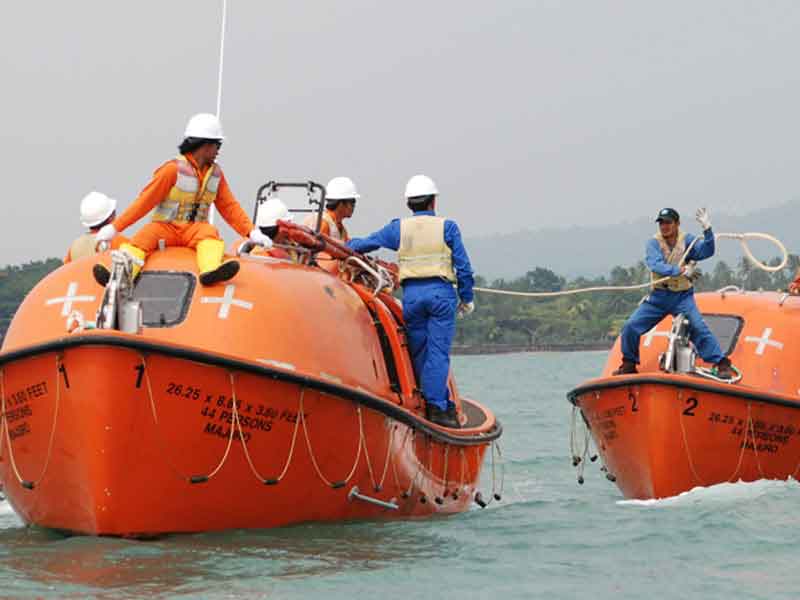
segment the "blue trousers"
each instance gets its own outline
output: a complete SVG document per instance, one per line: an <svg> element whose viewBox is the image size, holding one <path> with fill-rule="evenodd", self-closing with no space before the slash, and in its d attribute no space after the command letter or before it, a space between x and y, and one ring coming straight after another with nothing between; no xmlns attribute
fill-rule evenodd
<svg viewBox="0 0 800 600"><path fill-rule="evenodd" d="M717 364L724 356L717 340L706 324L696 305L692 289L681 292L657 289L652 291L626 322L621 333L621 343L623 359L639 364L639 344L641 335L653 328L668 314L674 316L682 313L687 316L690 324L690 339L702 359L708 363Z"/></svg>
<svg viewBox="0 0 800 600"><path fill-rule="evenodd" d="M440 279L420 279L418 280L406 280L403 285L403 314L407 330L409 349L413 365L421 390L427 402L443 410L447 410L453 403L449 400L448 379L450 360L450 351L455 329L457 298L455 290L451 284Z"/></svg>

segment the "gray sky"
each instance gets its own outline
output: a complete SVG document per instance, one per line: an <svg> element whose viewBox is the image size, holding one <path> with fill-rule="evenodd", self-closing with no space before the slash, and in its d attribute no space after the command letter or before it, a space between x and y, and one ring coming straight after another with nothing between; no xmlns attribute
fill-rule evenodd
<svg viewBox="0 0 800 600"><path fill-rule="evenodd" d="M543 227L614 223L652 214L663 205L673 205L685 214L704 204L714 212L743 213L798 197L800 78L800 3L792 1L499 1L309 2L229 0L222 115L227 137L220 159L236 196L250 213L257 185L269 179L353 177L363 196L348 226L353 234L364 234L405 211L402 195L406 178L420 171L433 177L441 189L440 212L459 221L465 237ZM63 254L80 231L78 203L93 188L119 198L122 208L132 201L158 165L174 155L187 119L193 112L215 111L221 0L30 2L7 3L0 45L3 120L0 156L5 167L6 217L0 221L3 249L0 264Z"/></svg>

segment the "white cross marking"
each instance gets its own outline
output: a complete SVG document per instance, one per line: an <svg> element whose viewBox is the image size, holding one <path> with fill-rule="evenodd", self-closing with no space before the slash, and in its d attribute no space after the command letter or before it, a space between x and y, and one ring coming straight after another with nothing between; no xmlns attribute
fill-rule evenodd
<svg viewBox="0 0 800 600"><path fill-rule="evenodd" d="M745 337L745 342L757 342L758 344L755 351L756 355L763 355L766 347L768 345L775 347L782 351L783 347L783 343L769 339L772 333L772 328L768 327L763 330L762 337L749 336Z"/></svg>
<svg viewBox="0 0 800 600"><path fill-rule="evenodd" d="M80 296L76 295L78 288L78 282L70 282L65 296L49 299L45 303L46 305L63 304L61 315L67 317L70 313L73 302L91 302L95 300L95 296L91 295L86 295Z"/></svg>
<svg viewBox="0 0 800 600"><path fill-rule="evenodd" d="M669 332L667 331L657 332L654 326L646 335L643 344L645 347L649 347L652 341L653 337L657 336L662 337L669 337Z"/></svg>
<svg viewBox="0 0 800 600"><path fill-rule="evenodd" d="M235 284L230 284L225 287L225 291L222 297L201 297L201 303L217 303L221 304L217 317L226 320L229 314L231 305L234 305L251 311L253 307L253 303L237 299L234 298Z"/></svg>

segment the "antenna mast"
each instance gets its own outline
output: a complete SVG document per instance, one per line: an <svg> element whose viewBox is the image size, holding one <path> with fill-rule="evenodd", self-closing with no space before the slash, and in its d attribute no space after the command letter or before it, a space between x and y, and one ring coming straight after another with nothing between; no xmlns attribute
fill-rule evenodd
<svg viewBox="0 0 800 600"><path fill-rule="evenodd" d="M222 14L220 39L219 62L216 113L217 118L221 120L221 111L222 89L223 77L224 55L224 48L227 10L227 0L222 0ZM209 212L209 223L213 225L214 224L215 210L213 204Z"/></svg>

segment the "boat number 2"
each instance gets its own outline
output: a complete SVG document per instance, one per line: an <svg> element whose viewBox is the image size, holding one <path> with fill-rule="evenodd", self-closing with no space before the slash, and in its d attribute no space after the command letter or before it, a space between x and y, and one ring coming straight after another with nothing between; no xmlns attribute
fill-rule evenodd
<svg viewBox="0 0 800 600"><path fill-rule="evenodd" d="M696 416L694 411L698 405L698 400L694 397L689 397L686 401L686 407L683 412L683 415L690 416Z"/></svg>
<svg viewBox="0 0 800 600"><path fill-rule="evenodd" d="M638 408L637 399L633 392L629 392L629 399L631 402L631 412L638 412Z"/></svg>

